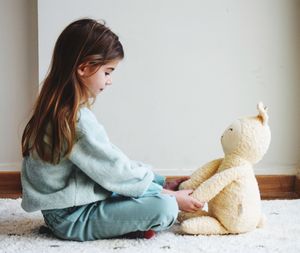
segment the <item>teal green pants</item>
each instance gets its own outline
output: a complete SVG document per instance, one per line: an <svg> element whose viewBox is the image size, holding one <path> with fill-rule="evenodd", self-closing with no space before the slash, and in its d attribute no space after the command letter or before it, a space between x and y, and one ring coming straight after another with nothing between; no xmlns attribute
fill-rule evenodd
<svg viewBox="0 0 300 253"><path fill-rule="evenodd" d="M81 206L76 206L63 209L42 210L45 222L55 235L61 239L81 241L95 240L100 239L117 237L130 232L139 231L146 231L150 229L157 231L168 229L175 223L178 212L178 206L175 197L165 194L158 194L160 195L148 197L133 198L115 195L105 200L96 202Z"/></svg>

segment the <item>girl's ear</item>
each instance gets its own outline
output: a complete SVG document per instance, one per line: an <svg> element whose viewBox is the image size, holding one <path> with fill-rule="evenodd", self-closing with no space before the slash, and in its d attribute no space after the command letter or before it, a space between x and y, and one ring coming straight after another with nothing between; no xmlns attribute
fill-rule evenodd
<svg viewBox="0 0 300 253"><path fill-rule="evenodd" d="M80 64L82 65L79 65L77 69L77 73L82 77L86 75L87 73L87 66L84 64Z"/></svg>

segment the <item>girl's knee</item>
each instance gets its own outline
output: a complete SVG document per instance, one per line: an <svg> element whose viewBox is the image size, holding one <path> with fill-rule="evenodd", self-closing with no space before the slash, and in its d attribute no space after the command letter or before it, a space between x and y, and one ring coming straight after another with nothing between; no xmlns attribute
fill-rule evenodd
<svg viewBox="0 0 300 253"><path fill-rule="evenodd" d="M166 195L161 195L157 197L156 202L153 206L155 209L157 219L159 220L161 225L161 229L166 229L168 228L175 223L178 213L178 205L175 197L174 196Z"/></svg>

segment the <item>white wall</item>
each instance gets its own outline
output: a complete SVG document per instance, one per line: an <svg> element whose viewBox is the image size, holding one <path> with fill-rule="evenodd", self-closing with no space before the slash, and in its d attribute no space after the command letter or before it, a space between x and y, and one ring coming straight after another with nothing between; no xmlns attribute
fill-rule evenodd
<svg viewBox="0 0 300 253"><path fill-rule="evenodd" d="M114 84L99 97L94 109L97 117L105 127L113 143L117 145L131 158L152 164L159 173L172 175L177 174L188 174L198 166L210 160L223 155L219 140L221 134L226 126L238 117L256 114L256 103L261 100L269 107L270 121L273 139L268 153L256 169L256 174L294 174L299 166L300 136L298 129L300 125L300 102L298 98L300 92L299 51L299 18L300 2L296 0L259 0L245 1L241 0L207 1L137 0L114 1L94 0L85 1L73 0L58 0L46 1L38 0L39 81L42 81L49 66L54 43L62 29L72 21L81 17L103 18L111 29L118 34L124 46L126 57L114 74Z"/></svg>
<svg viewBox="0 0 300 253"><path fill-rule="evenodd" d="M37 12L36 1L30 0L0 0L0 32L1 36L0 43L0 170L19 170L21 158L21 136L30 112L35 97L38 90L38 68L37 64L38 60L37 51Z"/></svg>

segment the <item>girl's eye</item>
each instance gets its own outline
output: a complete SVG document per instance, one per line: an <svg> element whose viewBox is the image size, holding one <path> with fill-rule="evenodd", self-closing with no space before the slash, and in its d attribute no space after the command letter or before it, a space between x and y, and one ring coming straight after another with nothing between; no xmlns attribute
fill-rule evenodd
<svg viewBox="0 0 300 253"><path fill-rule="evenodd" d="M105 71L105 75L110 75L110 73L106 72Z"/></svg>

